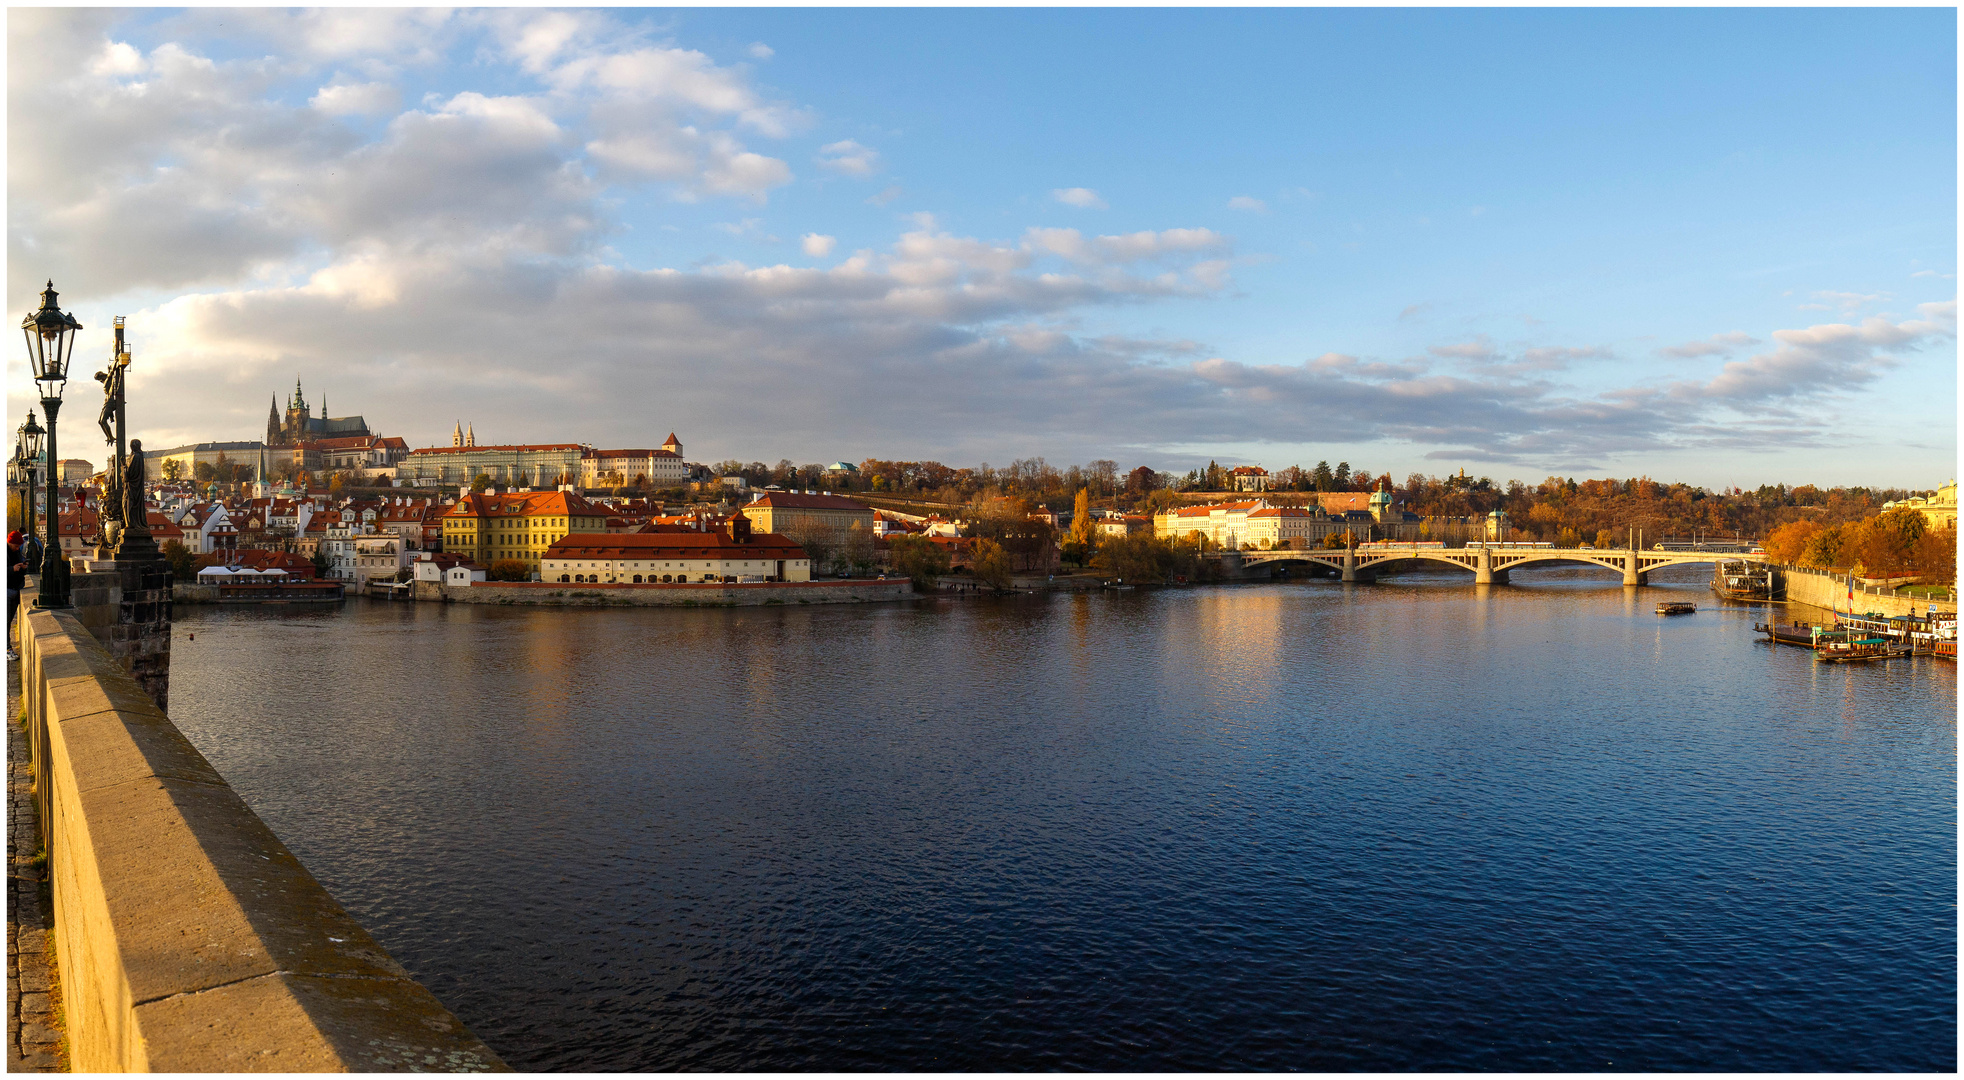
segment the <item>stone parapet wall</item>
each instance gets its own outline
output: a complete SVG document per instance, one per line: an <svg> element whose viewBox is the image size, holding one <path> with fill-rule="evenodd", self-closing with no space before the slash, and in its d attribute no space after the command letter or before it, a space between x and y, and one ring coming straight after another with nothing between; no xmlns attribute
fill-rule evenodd
<svg viewBox="0 0 1964 1080"><path fill-rule="evenodd" d="M1779 566L1778 570L1785 584L1787 600L1824 609L1845 612L1850 610L1846 577L1832 573L1789 566ZM1887 616L1923 614L1933 606L1940 611L1956 612L1959 608L1954 600L1903 597L1871 589L1857 582L1854 591L1853 608L1858 612L1877 612Z"/></svg>
<svg viewBox="0 0 1964 1080"><path fill-rule="evenodd" d="M758 606L770 604L846 603L903 600L915 595L908 578L771 583L739 583L661 584L478 583L467 587L440 586L419 582L415 588L415 599L441 599L451 602L485 604L616 607L635 606Z"/></svg>
<svg viewBox="0 0 1964 1080"><path fill-rule="evenodd" d="M21 689L50 881L71 1063L76 1071L504 1071L505 1064L403 969L332 899L72 613L25 611L20 615Z"/></svg>

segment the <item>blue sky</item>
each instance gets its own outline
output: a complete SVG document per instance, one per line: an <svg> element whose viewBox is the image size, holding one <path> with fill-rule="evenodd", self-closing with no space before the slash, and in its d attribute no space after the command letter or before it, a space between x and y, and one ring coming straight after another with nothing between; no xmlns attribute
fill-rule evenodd
<svg viewBox="0 0 1964 1080"><path fill-rule="evenodd" d="M1955 474L1956 18L1951 10L1046 11L710 10L283 11L11 12L9 304L25 312L41 279L53 275L101 355L111 314L128 314L138 356L136 423L150 442L253 437L295 374L381 431L427 446L467 419L483 440L648 445L677 430L696 459L1116 460L1181 470L1210 459L1280 466L1342 460L1383 472L1650 475L1711 485L1817 482L1933 486ZM10 413L27 407L20 358L10 356Z"/></svg>

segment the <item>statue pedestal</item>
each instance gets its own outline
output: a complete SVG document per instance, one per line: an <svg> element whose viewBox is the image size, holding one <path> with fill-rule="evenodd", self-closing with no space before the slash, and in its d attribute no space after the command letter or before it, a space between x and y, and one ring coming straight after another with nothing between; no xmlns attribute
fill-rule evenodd
<svg viewBox="0 0 1964 1080"><path fill-rule="evenodd" d="M114 566L121 584L117 624L96 634L110 653L119 660L159 707L167 712L171 631L173 612L172 577L170 566L147 529L137 532L126 532L116 549Z"/></svg>

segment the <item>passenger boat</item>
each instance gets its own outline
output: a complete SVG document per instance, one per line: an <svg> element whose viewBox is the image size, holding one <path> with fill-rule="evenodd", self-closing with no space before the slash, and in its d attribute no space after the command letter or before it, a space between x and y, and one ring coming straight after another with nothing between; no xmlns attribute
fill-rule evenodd
<svg viewBox="0 0 1964 1080"><path fill-rule="evenodd" d="M1697 610L1694 603L1684 602L1661 602L1656 605L1656 615L1672 615L1693 614Z"/></svg>
<svg viewBox="0 0 1964 1080"><path fill-rule="evenodd" d="M1754 624L1755 632L1765 633L1770 643L1791 645L1813 649L1824 639L1836 640L1850 636L1847 632L1814 624L1794 623L1782 625L1770 620L1765 624Z"/></svg>
<svg viewBox="0 0 1964 1080"><path fill-rule="evenodd" d="M1722 599L1744 601L1767 601L1778 600L1782 591L1772 567L1740 560L1722 560L1717 564L1710 588Z"/></svg>
<svg viewBox="0 0 1964 1080"><path fill-rule="evenodd" d="M1816 649L1815 660L1822 662L1852 662L1890 659L1912 655L1910 647L1881 637L1857 637L1848 640L1824 643Z"/></svg>

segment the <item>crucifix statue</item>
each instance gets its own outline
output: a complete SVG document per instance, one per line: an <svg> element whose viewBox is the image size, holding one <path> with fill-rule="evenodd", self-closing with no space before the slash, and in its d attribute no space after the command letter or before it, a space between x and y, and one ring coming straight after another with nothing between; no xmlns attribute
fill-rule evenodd
<svg viewBox="0 0 1964 1080"><path fill-rule="evenodd" d="M146 562L161 558L148 526L145 493L145 469L140 441L131 441L125 451L126 421L125 372L131 361L124 338L124 317L115 317L115 355L107 371L95 375L104 386L105 400L98 420L107 440L115 446L113 464L106 470L108 481L100 509L103 544L98 556L109 555L119 562Z"/></svg>
<svg viewBox="0 0 1964 1080"><path fill-rule="evenodd" d="M124 317L115 318L115 343L111 362L107 370L94 375L104 385L105 400L97 420L107 443L114 447L113 460L105 472L105 487L99 508L101 542L98 549L98 557L108 557L119 544L127 521L124 512L123 476L126 466L125 441L125 371L130 360L124 341Z"/></svg>

